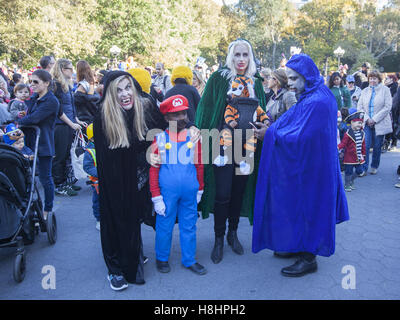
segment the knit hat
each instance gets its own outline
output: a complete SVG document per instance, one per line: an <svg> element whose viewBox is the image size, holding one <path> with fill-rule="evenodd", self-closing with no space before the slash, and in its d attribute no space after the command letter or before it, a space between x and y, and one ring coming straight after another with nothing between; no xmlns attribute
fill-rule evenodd
<svg viewBox="0 0 400 320"><path fill-rule="evenodd" d="M189 67L183 66L177 66L179 67L175 67L172 71L171 80L172 85L175 85L175 80L178 78L182 78L186 80L187 84L192 85L193 75L192 71Z"/></svg>
<svg viewBox="0 0 400 320"><path fill-rule="evenodd" d="M287 86L288 81L286 73L284 69L277 69L272 72L271 76L276 78L279 83L280 87L282 88L286 88Z"/></svg>
<svg viewBox="0 0 400 320"><path fill-rule="evenodd" d="M151 79L151 77L148 71L144 69L140 68L133 68L128 70L128 72L137 80L141 87L144 92L149 93L150 93Z"/></svg>
<svg viewBox="0 0 400 320"><path fill-rule="evenodd" d="M9 144L7 145L12 145L20 139L24 137L24 133L19 129L16 127L14 123L10 123L12 124L7 125L3 139L4 143Z"/></svg>

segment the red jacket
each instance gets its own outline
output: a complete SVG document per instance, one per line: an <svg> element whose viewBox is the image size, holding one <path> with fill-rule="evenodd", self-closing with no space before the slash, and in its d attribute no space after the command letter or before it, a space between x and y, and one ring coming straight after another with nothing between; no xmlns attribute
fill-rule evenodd
<svg viewBox="0 0 400 320"><path fill-rule="evenodd" d="M355 138L353 130L350 128L351 129L347 130L343 137L341 142L338 146L339 151L340 150L344 149L344 157L343 164L354 164L352 165L363 164L365 161L366 152L365 139L365 135L364 131L361 130L362 136L362 145L361 154L363 155L363 159L358 161L356 146Z"/></svg>

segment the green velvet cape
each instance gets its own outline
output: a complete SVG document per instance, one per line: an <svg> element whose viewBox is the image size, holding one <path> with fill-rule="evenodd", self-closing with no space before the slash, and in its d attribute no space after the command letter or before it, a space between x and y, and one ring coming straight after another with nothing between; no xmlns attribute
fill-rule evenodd
<svg viewBox="0 0 400 320"><path fill-rule="evenodd" d="M222 70L228 70L223 68L213 73L207 82L201 99L197 107L195 124L200 129L218 129L222 121L226 105L227 95L230 83L229 79L221 75ZM203 219L208 218L210 212L214 212L215 188L214 174L211 156L211 137L209 143L210 148L208 164L204 164L204 177L205 187L201 202L199 204L199 209L202 213ZM243 203L241 211L241 215L249 218L250 224L253 224L253 214L255 191L258 169L262 146L262 142L257 140L257 149L255 155L253 172L249 177L244 195ZM262 84L262 79L257 73L255 76L255 93L263 110L266 106L265 95ZM208 142L203 141L203 145Z"/></svg>

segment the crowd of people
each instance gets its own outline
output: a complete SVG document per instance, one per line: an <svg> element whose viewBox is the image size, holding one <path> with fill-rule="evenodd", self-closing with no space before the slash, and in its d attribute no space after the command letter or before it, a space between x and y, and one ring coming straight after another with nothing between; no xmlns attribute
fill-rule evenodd
<svg viewBox="0 0 400 320"><path fill-rule="evenodd" d="M0 117L2 142L15 145L9 138L22 126L33 125L40 127L38 154L39 179L44 191L44 218L53 210L54 195L75 197L81 188L77 185L71 160L71 146L76 134L83 131L87 142L82 166L91 184L93 213L101 238L101 244L111 289L116 290L126 289L129 283L144 284L144 265L149 259L144 255L140 224L146 223L155 229L156 269L162 273L168 273L173 228L175 223L179 224L183 267L203 276L208 270L196 260L196 222L200 214L204 218L214 215L214 244L209 257L216 265L223 260L224 236L235 254L244 255L244 250L238 236L240 216L246 216L254 224L252 248L254 253L266 248L273 250L277 258L297 257L296 263L280 270L284 276L300 276L317 270L316 255L331 256L335 250L334 225L349 219L345 190L354 190L354 178L367 175L369 165L369 148L373 148L370 174L377 174L383 141L388 140L392 149L397 145L400 93L397 74L385 77L365 63L361 71L346 76L346 67L333 73L326 82L311 58L304 54L296 54L276 70L258 68L251 44L240 38L229 45L225 65L206 76L199 67L176 66L169 75L163 63L156 62L154 72L149 67L124 70L93 70L87 61L81 60L74 65L70 60L44 56L28 78L17 72L6 74L0 69ZM201 137L200 130L218 130L218 137L210 137L218 146L218 151L201 148L209 140ZM158 130L153 139L145 139L154 128ZM32 148L28 132L24 143ZM344 188L340 172L344 172Z"/></svg>

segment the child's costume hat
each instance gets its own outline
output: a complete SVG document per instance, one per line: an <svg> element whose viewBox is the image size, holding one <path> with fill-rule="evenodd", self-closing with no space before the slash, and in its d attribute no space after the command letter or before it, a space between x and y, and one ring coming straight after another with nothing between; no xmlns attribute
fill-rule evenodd
<svg viewBox="0 0 400 320"><path fill-rule="evenodd" d="M3 137L3 140L6 144L11 145L18 141L20 139L24 137L24 134L20 129L16 128L15 124L11 123L6 127L5 134Z"/></svg>
<svg viewBox="0 0 400 320"><path fill-rule="evenodd" d="M350 123L352 122L350 121L363 121L364 116L364 112L362 111L357 111L357 109L355 108L350 108L349 111L349 115L345 118L345 122Z"/></svg>
<svg viewBox="0 0 400 320"><path fill-rule="evenodd" d="M184 110L188 110L189 106L188 100L184 96L180 95L174 95L163 101L160 105L160 112L164 115L168 113L172 113Z"/></svg>

